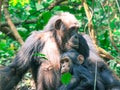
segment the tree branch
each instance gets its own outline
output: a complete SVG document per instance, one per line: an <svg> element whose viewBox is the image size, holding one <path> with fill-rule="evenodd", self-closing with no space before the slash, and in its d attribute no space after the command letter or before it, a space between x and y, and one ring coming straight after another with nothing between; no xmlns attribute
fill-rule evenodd
<svg viewBox="0 0 120 90"><path fill-rule="evenodd" d="M95 45L96 47L96 41L97 43L95 36L94 27L93 29L92 19L93 13L91 13L86 2L86 0L83 0L83 4L87 18L88 18L88 26L90 37L92 38L93 42Z"/></svg>
<svg viewBox="0 0 120 90"><path fill-rule="evenodd" d="M22 21L14 22L13 21L14 25L19 25L23 23L26 24L36 23L38 18L34 18L36 19L30 20ZM8 23L3 23L2 22L1 27L8 26L9 26Z"/></svg>
<svg viewBox="0 0 120 90"><path fill-rule="evenodd" d="M11 38L15 39L15 37L12 31L9 27L0 27L0 31L2 32L7 36L11 37Z"/></svg>
<svg viewBox="0 0 120 90"><path fill-rule="evenodd" d="M4 0L4 10L5 18L7 21L7 22L11 29L17 41L22 45L24 43L21 37L17 31L17 30L10 17L8 10L8 0Z"/></svg>
<svg viewBox="0 0 120 90"><path fill-rule="evenodd" d="M14 22L13 21L14 25L18 25L22 23L27 24L29 24L37 22L37 20L40 18L34 18L36 19L22 21ZM66 0L58 0L54 2L46 9L50 10L54 8L54 6L58 5L62 2ZM8 26L9 26L8 23L3 23L2 22L1 27Z"/></svg>
<svg viewBox="0 0 120 90"><path fill-rule="evenodd" d="M86 15L88 19L88 23L89 33L92 40L100 56L104 58L113 59L113 56L112 56L106 51L97 45L97 42L94 30L92 22L92 15L90 11L86 2L86 0L82 0L82 3L84 7Z"/></svg>

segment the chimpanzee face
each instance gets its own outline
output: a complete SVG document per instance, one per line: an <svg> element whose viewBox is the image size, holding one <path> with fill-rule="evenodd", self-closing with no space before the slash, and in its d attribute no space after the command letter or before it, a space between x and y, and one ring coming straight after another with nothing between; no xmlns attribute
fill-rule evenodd
<svg viewBox="0 0 120 90"><path fill-rule="evenodd" d="M70 71L71 61L69 58L70 57L65 57L67 58L61 59L60 64L61 62L61 73L69 72Z"/></svg>
<svg viewBox="0 0 120 90"><path fill-rule="evenodd" d="M65 53L61 55L61 62L60 60L61 68L61 73L69 72L71 68L75 65L79 65L83 63L84 59L85 58L74 50L69 50L71 51L65 52Z"/></svg>
<svg viewBox="0 0 120 90"><path fill-rule="evenodd" d="M68 41L66 44L66 48L69 50L73 48L74 49L79 49L79 38L78 34L74 34Z"/></svg>

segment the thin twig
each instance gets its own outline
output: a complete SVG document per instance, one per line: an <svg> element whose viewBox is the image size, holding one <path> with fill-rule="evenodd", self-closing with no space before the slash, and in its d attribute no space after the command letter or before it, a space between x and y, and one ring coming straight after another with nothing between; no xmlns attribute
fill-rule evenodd
<svg viewBox="0 0 120 90"><path fill-rule="evenodd" d="M118 1L119 0L115 0L118 8L120 14L120 7Z"/></svg>

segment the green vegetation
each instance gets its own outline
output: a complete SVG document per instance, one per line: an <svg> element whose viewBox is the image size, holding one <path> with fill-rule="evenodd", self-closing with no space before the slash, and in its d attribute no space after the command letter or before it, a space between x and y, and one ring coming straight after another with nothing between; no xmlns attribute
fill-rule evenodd
<svg viewBox="0 0 120 90"><path fill-rule="evenodd" d="M88 20L92 20L92 25L94 30L97 43L97 45L107 51L114 59L109 58L104 55L104 53L102 53L105 59L111 68L116 72L119 77L120 75L120 27L120 4L119 0L86 0L85 4L87 4L89 8L89 12L87 13L90 13L92 17L91 18L87 17L86 11L85 10L85 6L81 3L85 0L61 0L61 2L53 4L55 0L15 0L10 0L8 9L10 17L20 35L24 41L30 35L32 31L38 30L42 30L45 25L48 21L51 16L56 13L66 11L71 13L74 14L79 21L81 26L79 30L79 32L83 32L89 34L92 32L89 29L89 25L90 21ZM3 8L1 8L1 14L0 15L1 19L0 24L0 65L4 66L9 65L9 64L13 59L19 49L21 45L19 43L15 38L15 36L10 32L12 32L7 24L6 25L7 22L5 18L6 14L3 13L5 12ZM6 27L9 28L7 32L4 31L6 30L1 30ZM66 84L66 80L62 79L65 84ZM40 56L43 56L45 59L45 56L41 54ZM4 6L0 5L0 7ZM56 0L56 1L60 1L58 0Z"/></svg>

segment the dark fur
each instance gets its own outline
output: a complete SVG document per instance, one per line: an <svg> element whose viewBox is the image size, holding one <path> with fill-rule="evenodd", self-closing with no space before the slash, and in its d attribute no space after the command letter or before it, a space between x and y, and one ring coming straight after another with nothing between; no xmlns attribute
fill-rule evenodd
<svg viewBox="0 0 120 90"><path fill-rule="evenodd" d="M66 90L74 90L78 89L79 86L79 90L88 90L88 89L92 90L93 88L94 83L94 79L92 78L94 78L92 74L84 67L80 64L80 59L82 58L79 58L79 54L80 55L77 51L76 53L76 50L72 49L62 54L61 59L62 61L67 59L71 62L69 71L72 75L73 78L72 78L70 83L66 86ZM63 67L60 68L62 69ZM62 62L61 65L62 66ZM68 72L67 70L66 72Z"/></svg>
<svg viewBox="0 0 120 90"><path fill-rule="evenodd" d="M105 90L120 90L120 81L116 75L112 72L104 60L101 58L100 57L98 54L96 49L93 43L92 42L92 41L88 35L84 34L83 36L87 42L90 49L89 54L90 52L88 59L84 65L88 67L89 71L90 71L94 74L95 74L95 70L96 64L97 66L97 80L101 80L104 86L105 86ZM96 63L97 61L97 64Z"/></svg>
<svg viewBox="0 0 120 90"><path fill-rule="evenodd" d="M68 41L66 44L67 50L70 50L72 48L76 49L76 51L77 51L82 55L83 55L85 59L89 57L89 53L91 52L89 52L91 47L89 48L88 44L84 37L83 36L85 35L78 34L74 34Z"/></svg>
<svg viewBox="0 0 120 90"><path fill-rule="evenodd" d="M110 70L108 66L102 58L100 58L94 45L92 42L92 41L89 35L83 34L82 35L78 34L73 37L75 38L70 37L72 38L68 41L72 43L74 44L68 44L68 46L70 46L69 49L71 48L70 47L75 49L81 54L84 55L84 56L86 59L82 65L87 68L90 72L92 72L93 75L97 74L97 81L100 81L98 82L99 84L97 86L102 88L101 89L102 90L103 90L104 88L101 87L104 87L105 87L105 89L105 90L116 90L114 89L119 90L120 88L120 82L118 78L116 78L115 74ZM76 43L72 41L71 39L78 39L78 41L78 42L77 42ZM76 49L76 47L73 47L77 45L75 45L73 45L77 43L78 44L78 43L79 42L79 44ZM97 73L95 73L95 69L97 66ZM77 38L74 37L79 37Z"/></svg>

